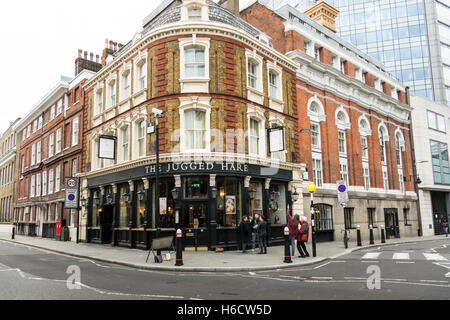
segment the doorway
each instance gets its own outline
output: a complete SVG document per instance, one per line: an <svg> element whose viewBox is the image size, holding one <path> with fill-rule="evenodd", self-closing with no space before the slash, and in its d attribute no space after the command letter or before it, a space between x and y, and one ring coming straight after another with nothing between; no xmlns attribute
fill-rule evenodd
<svg viewBox="0 0 450 320"><path fill-rule="evenodd" d="M111 244L112 242L112 235L113 215L113 211L114 213L113 206L103 206L103 211L101 214L101 240L102 244Z"/></svg>
<svg viewBox="0 0 450 320"><path fill-rule="evenodd" d="M400 234L398 216L398 210L396 209L384 209L385 217L385 223L386 237L387 239L394 238L400 238Z"/></svg>
<svg viewBox="0 0 450 320"><path fill-rule="evenodd" d="M446 198L446 194L442 192L431 192L432 206L432 210L434 227L434 231L435 235L439 235L444 234L444 224L447 220L447 211Z"/></svg>
<svg viewBox="0 0 450 320"><path fill-rule="evenodd" d="M201 249L208 248L209 243L208 242L208 201L203 200L201 201L189 200L191 201L185 201L182 206L183 211L182 214L182 224L185 231L185 248L195 248L196 252L199 248Z"/></svg>

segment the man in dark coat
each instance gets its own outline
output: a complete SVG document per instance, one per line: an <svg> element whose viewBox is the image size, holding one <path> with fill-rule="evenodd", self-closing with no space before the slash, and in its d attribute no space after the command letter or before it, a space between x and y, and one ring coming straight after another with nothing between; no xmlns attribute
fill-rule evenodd
<svg viewBox="0 0 450 320"><path fill-rule="evenodd" d="M259 218L259 221L257 227L258 237L260 250L262 250L257 254L267 254L267 248L266 244L267 240L267 223L263 218L261 215Z"/></svg>
<svg viewBox="0 0 450 320"><path fill-rule="evenodd" d="M247 248L250 236L250 223L248 219L248 216L244 216L242 221L240 224L240 232L242 244L242 252L245 253L246 253Z"/></svg>

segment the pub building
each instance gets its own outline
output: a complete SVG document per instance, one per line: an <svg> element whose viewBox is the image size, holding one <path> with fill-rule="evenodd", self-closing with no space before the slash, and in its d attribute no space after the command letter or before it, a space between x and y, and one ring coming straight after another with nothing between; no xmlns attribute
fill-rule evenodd
<svg viewBox="0 0 450 320"><path fill-rule="evenodd" d="M144 28L125 47L108 40L102 58L103 68L85 84L87 106L85 117L83 172L80 176L82 185L82 239L87 242L134 248L149 249L153 238L174 234L178 228L182 229L185 250L235 250L241 246L239 226L243 216L261 214L268 223L268 245L282 245L287 208L294 214L303 214L302 184L305 165L296 162L299 157L298 128L295 81L297 67L295 63L272 48L270 38L241 19L236 14L213 2L201 0L165 1L144 20ZM159 188L155 188L157 171L159 175ZM158 109L165 114L155 119ZM159 131L158 144L155 131ZM156 166L157 155L160 165Z"/></svg>

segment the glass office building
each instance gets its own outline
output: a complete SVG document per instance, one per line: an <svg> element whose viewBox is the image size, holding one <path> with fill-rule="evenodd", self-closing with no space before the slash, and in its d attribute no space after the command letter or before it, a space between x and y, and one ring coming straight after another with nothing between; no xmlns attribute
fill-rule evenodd
<svg viewBox="0 0 450 320"><path fill-rule="evenodd" d="M411 94L421 95L437 102L450 106L450 0L327 0L328 3L340 11L335 24L339 35L384 64L388 72L411 88ZM307 5L313 5L317 1L311 0ZM296 3L300 0L290 0Z"/></svg>
<svg viewBox="0 0 450 320"><path fill-rule="evenodd" d="M412 94L418 94L433 100L434 96L430 56L427 34L427 28L424 3L420 0L326 0L329 4L335 7L340 11L336 23L336 29L341 37L384 64L389 73L410 88Z"/></svg>

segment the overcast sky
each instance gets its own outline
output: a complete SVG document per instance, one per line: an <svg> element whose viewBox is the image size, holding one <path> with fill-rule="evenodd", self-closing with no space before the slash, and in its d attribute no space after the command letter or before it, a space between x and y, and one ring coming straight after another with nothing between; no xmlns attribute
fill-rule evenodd
<svg viewBox="0 0 450 320"><path fill-rule="evenodd" d="M131 40L135 33L142 31L142 20L163 1L161 0L56 0L17 0L13 1L1 1L0 8L0 61L1 65L0 88L1 99L0 104L0 134L7 130L10 122L22 117L36 105L42 97L56 85L62 75L74 77L74 62L80 49L101 55L106 39L112 40L124 44ZM241 6L249 0L241 0Z"/></svg>

